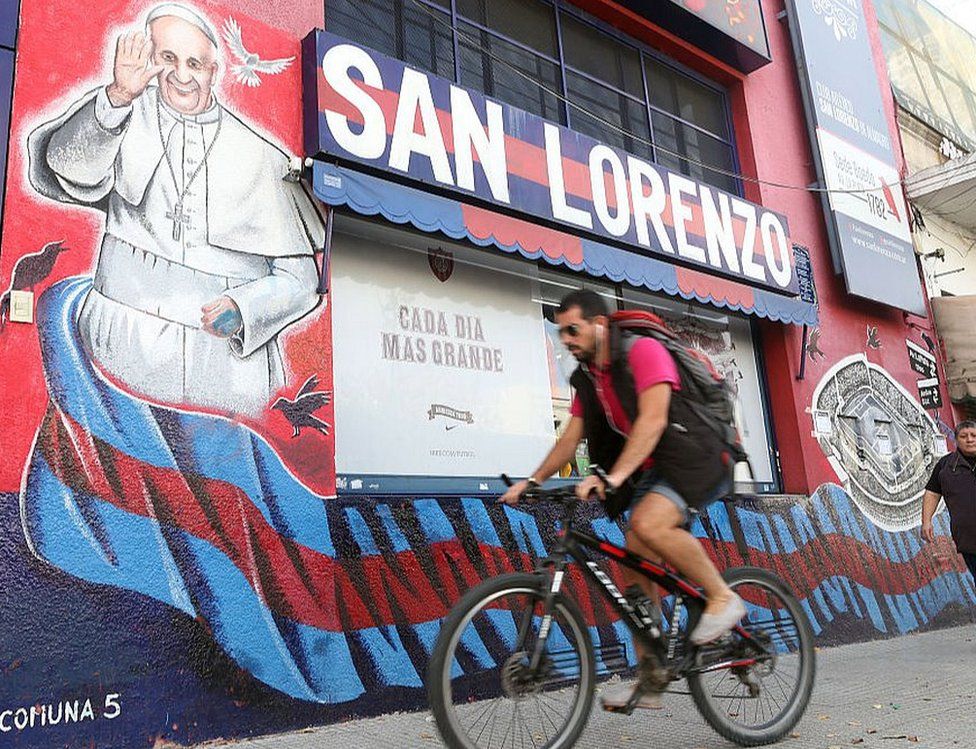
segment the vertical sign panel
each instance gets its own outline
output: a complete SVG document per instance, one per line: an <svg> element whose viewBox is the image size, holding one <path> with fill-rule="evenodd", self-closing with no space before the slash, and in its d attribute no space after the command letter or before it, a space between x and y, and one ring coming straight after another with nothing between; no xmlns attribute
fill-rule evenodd
<svg viewBox="0 0 976 749"><path fill-rule="evenodd" d="M12 84L14 61L14 51L0 47L0 200L4 194L7 153L12 93ZM2 225L2 217L0 217L0 225Z"/></svg>
<svg viewBox="0 0 976 749"><path fill-rule="evenodd" d="M15 46L16 35L18 22L19 6L18 0L0 0L0 46L11 48Z"/></svg>
<svg viewBox="0 0 976 749"><path fill-rule="evenodd" d="M851 294L924 315L925 308L910 235L907 208L903 196L861 0L789 0L789 8L794 47L804 86L804 98L821 183L831 190L824 202L833 250Z"/></svg>

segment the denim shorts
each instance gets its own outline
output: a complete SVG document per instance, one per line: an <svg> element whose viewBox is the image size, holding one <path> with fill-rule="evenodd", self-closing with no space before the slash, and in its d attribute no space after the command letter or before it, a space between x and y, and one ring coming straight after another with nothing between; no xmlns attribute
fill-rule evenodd
<svg viewBox="0 0 976 749"><path fill-rule="evenodd" d="M684 497L661 475L652 468L644 472L636 483L631 504L629 510L633 510L639 502L650 493L657 493L669 499L680 511L686 523L690 522L692 511ZM695 512L703 509L714 502L729 495L732 488L732 481L727 479L721 481L709 495L707 499L694 508Z"/></svg>

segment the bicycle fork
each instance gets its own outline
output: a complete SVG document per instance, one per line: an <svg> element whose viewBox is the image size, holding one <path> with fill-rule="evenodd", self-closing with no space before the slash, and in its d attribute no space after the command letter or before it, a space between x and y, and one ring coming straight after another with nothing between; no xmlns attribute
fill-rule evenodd
<svg viewBox="0 0 976 749"><path fill-rule="evenodd" d="M561 562L553 562L552 571L547 592L543 602L542 617L538 634L529 663L529 673L536 673L541 663L545 652L547 640L552 626L553 610L555 600L561 589L565 574L565 561ZM526 616L520 627L517 642L524 642L532 622L532 609L526 611Z"/></svg>

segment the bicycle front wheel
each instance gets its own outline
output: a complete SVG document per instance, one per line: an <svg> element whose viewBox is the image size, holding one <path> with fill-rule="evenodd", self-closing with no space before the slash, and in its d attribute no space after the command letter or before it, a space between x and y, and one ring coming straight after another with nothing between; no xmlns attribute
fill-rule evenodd
<svg viewBox="0 0 976 749"><path fill-rule="evenodd" d="M590 635L580 611L571 600L559 594L554 602L548 626L543 611L548 582L542 575L510 574L486 581L465 594L444 621L431 657L427 675L428 701L442 738L451 749L488 749L515 746L536 749L565 749L572 746L588 721L595 683L595 659ZM534 669L531 660L541 640L541 658Z"/></svg>
<svg viewBox="0 0 976 749"><path fill-rule="evenodd" d="M740 624L766 653L761 654L734 631L731 636L732 642L699 648L699 669L688 674L690 692L699 711L713 729L726 738L743 746L753 746L775 742L784 737L802 716L810 699L815 677L815 652L812 629L799 602L784 582L774 574L760 568L744 567L730 570L723 575L729 585L746 603L747 614Z"/></svg>

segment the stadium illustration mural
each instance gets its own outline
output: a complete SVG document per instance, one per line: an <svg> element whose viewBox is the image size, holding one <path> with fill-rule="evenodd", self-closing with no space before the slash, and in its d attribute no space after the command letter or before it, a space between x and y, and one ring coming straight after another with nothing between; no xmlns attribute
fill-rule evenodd
<svg viewBox="0 0 976 749"><path fill-rule="evenodd" d="M887 530L904 530L918 526L921 514L921 501L924 484L941 454L937 449L945 443L934 421L911 395L881 367L869 362L864 355L853 355L840 360L822 377L813 396L812 409L814 428L819 444L856 505L874 522Z"/></svg>

